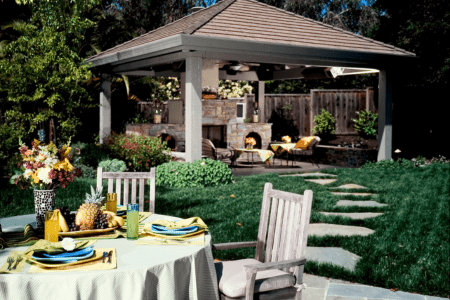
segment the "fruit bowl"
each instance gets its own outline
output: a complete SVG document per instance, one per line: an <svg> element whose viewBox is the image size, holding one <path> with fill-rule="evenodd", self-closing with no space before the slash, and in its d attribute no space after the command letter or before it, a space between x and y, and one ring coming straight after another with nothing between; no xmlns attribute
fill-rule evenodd
<svg viewBox="0 0 450 300"><path fill-rule="evenodd" d="M64 237L77 237L81 236L90 235L102 234L108 232L114 231L115 229L119 227L120 226L116 226L114 227L103 229L95 229L91 230L75 231L63 232L59 232L59 236Z"/></svg>

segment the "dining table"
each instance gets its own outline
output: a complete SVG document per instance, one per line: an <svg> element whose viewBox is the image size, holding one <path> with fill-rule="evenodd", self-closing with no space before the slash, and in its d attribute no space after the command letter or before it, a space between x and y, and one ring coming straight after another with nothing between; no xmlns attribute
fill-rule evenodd
<svg viewBox="0 0 450 300"><path fill-rule="evenodd" d="M275 161L275 157L280 157L283 152L286 152L287 154L287 158L286 165L288 165L289 159L289 154L290 154L292 149L295 147L296 143L274 142L275 143L271 143L270 146L272 149L275 155L274 159L273 160L273 164ZM293 164L293 159L292 161L292 166Z"/></svg>
<svg viewBox="0 0 450 300"><path fill-rule="evenodd" d="M61 300L128 299L161 299L165 300L176 299L219 299L217 279L212 252L211 235L206 231L204 245L144 245L136 243L136 240L129 240L125 238L107 239L98 239L94 245L94 249L115 248L117 268L108 270L100 270L36 273L29 273L31 265L27 264L20 273L10 274L0 274L0 299L23 300ZM23 229L25 224L35 224L35 214L4 218L0 219L2 226L3 232ZM25 251L27 247L11 247L0 250L0 267L4 264L12 251ZM153 214L141 222L146 223L159 219L174 221L181 220L176 217L157 214Z"/></svg>
<svg viewBox="0 0 450 300"><path fill-rule="evenodd" d="M254 158L253 160L253 156L255 153L259 157L261 161L269 165L270 167L270 162L273 158L274 157L274 153L270 150L254 149L241 148L237 148L234 152L235 152L235 158L236 160L240 157L242 153L246 153L248 162L250 162L249 155L252 158L251 163L252 168L253 168Z"/></svg>

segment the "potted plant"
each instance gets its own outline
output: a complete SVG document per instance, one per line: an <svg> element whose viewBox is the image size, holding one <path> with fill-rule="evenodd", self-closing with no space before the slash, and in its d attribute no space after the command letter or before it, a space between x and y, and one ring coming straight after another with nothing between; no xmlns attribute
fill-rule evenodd
<svg viewBox="0 0 450 300"><path fill-rule="evenodd" d="M335 134L335 118L331 115L332 114L323 108L322 109L320 114L315 116L314 119L315 127L311 130L313 133L318 135L324 143L326 143L331 140L332 135Z"/></svg>
<svg viewBox="0 0 450 300"><path fill-rule="evenodd" d="M213 87L207 86L206 86L202 88L202 99L216 99L217 97L217 89Z"/></svg>

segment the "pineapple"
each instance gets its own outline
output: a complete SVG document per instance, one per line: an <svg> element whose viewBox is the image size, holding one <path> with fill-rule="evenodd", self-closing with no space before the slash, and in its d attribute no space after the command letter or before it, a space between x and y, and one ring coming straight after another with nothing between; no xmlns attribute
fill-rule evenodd
<svg viewBox="0 0 450 300"><path fill-rule="evenodd" d="M93 187L91 185L91 196L86 192L86 198L85 203L80 206L77 212L75 220L76 225L80 226L80 230L89 230L94 229L95 220L102 201L105 197L100 196L103 188L97 189L95 192Z"/></svg>

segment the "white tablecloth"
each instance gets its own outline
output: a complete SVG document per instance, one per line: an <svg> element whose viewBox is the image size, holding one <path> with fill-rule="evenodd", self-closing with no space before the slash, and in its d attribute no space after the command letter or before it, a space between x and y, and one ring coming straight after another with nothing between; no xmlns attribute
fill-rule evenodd
<svg viewBox="0 0 450 300"><path fill-rule="evenodd" d="M40 300L105 299L111 300L154 299L168 300L173 299L219 299L218 294L217 280L211 248L211 237L208 233L205 238L205 246L136 245L134 241L129 241L123 238L99 240L94 244L94 248L104 248L115 247L117 252L117 269L100 271L82 271L27 274L29 265L19 274L0 274L0 299L23 300ZM22 226L35 220L34 214L9 218L0 219L4 231L15 226ZM23 251L28 247L16 247L0 250L0 266L4 264L11 251ZM157 219L170 219L177 220L178 218L155 214L144 220L144 223Z"/></svg>

